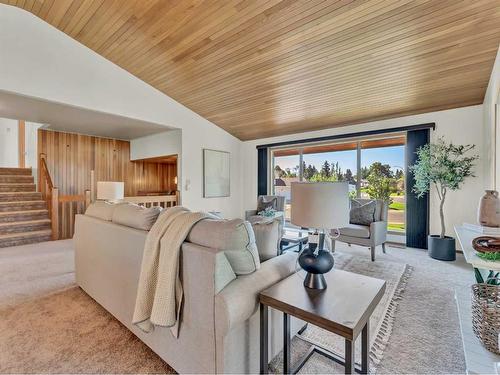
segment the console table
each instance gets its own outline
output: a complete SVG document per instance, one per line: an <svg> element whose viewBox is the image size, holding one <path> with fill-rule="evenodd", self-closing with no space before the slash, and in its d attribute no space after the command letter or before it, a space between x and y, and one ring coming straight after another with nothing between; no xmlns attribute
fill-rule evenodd
<svg viewBox="0 0 500 375"><path fill-rule="evenodd" d="M463 252L466 261L470 264L475 268L489 270L500 271L500 261L491 261L485 260L481 258L477 255L478 253L472 246L472 240L477 237L482 236L482 234L473 231L468 229L461 226L456 226L455 231Z"/></svg>
<svg viewBox="0 0 500 375"><path fill-rule="evenodd" d="M460 325L466 365L468 374L500 373L500 356L493 353L484 348L473 332L472 327L472 320L470 290L464 291L460 290L456 290L455 295L458 311ZM463 252L466 262L475 268L489 270L500 271L500 262L490 261L484 260L478 257L477 253L472 246L472 240L477 237L482 235L461 226L455 226L455 232Z"/></svg>
<svg viewBox="0 0 500 375"><path fill-rule="evenodd" d="M319 353L345 366L345 374L350 374L356 371L365 374L369 373L369 319L385 292L386 281L335 269L324 275L328 285L325 290L315 290L304 287L303 280L300 273L296 273L281 281L260 293L260 371L264 374L268 372L268 307L273 308L283 312L284 335L283 340L284 374L297 373L313 353ZM295 369L291 370L290 359L290 315L341 336L345 339L345 355L344 359L313 346ZM355 368L354 353L354 345L356 338L361 334L362 340L362 359L361 368Z"/></svg>

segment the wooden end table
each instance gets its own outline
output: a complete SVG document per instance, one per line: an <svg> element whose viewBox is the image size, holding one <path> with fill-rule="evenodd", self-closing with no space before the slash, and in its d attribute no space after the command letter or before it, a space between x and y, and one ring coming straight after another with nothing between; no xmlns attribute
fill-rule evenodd
<svg viewBox="0 0 500 375"><path fill-rule="evenodd" d="M283 374L294 374L299 371L312 354L319 353L345 366L345 374L351 374L355 371L365 374L369 373L369 319L385 292L385 281L340 270L333 270L324 275L328 285L325 290L315 290L304 287L303 279L299 273L294 274L263 291L259 294L260 304L260 373L265 375L268 371L268 307L283 311L284 333L283 357L284 363ZM292 371L290 363L290 315L344 337L345 341L345 358L327 352L314 345L296 367ZM361 368L355 368L354 358L355 352L354 343L360 332L362 339L362 357Z"/></svg>

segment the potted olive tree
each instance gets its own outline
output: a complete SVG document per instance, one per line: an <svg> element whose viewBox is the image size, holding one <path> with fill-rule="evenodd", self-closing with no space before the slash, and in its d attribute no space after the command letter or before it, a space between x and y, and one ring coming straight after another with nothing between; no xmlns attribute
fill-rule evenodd
<svg viewBox="0 0 500 375"><path fill-rule="evenodd" d="M429 235L428 240L428 254L433 258L441 260L456 260L456 255L455 239L446 235L446 230L444 214L444 208L445 200L449 191L459 190L467 177L474 177L474 162L478 159L478 155L465 155L474 149L475 145L455 145L451 143L447 143L441 136L436 142L428 144L421 147L417 150L417 161L409 170L413 174L415 181L413 192L420 198L434 187L440 202L439 209L441 225L441 231L440 235Z"/></svg>

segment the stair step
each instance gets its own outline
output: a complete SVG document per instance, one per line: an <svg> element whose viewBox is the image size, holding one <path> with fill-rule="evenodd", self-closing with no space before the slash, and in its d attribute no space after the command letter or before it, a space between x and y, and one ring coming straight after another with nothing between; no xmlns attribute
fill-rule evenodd
<svg viewBox="0 0 500 375"><path fill-rule="evenodd" d="M39 210L15 211L0 212L0 223L15 222L27 221L43 219L48 219L48 209L41 209Z"/></svg>
<svg viewBox="0 0 500 375"><path fill-rule="evenodd" d="M0 202L5 202L26 201L36 201L41 200L41 193L37 192L0 192Z"/></svg>
<svg viewBox="0 0 500 375"><path fill-rule="evenodd" d="M34 183L34 177L30 175L0 175L0 183Z"/></svg>
<svg viewBox="0 0 500 375"><path fill-rule="evenodd" d="M50 221L47 217L46 219L35 220L15 222L0 223L0 235L7 234L16 233L20 233L50 229Z"/></svg>
<svg viewBox="0 0 500 375"><path fill-rule="evenodd" d="M0 212L24 211L31 210L41 210L47 208L46 201L40 200L26 201L16 201L0 202Z"/></svg>
<svg viewBox="0 0 500 375"><path fill-rule="evenodd" d="M32 175L32 169L30 168L0 168L0 175Z"/></svg>
<svg viewBox="0 0 500 375"><path fill-rule="evenodd" d="M44 230L28 232L20 233L15 233L0 235L0 248L5 247L15 246L46 241L51 240L51 229L47 230Z"/></svg>
<svg viewBox="0 0 500 375"><path fill-rule="evenodd" d="M0 181L0 192L34 192L36 191L36 187L34 183L1 183Z"/></svg>

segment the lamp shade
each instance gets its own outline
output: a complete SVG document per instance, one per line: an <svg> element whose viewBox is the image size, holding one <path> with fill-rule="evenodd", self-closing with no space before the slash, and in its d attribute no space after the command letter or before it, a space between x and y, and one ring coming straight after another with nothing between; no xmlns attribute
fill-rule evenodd
<svg viewBox="0 0 500 375"><path fill-rule="evenodd" d="M295 182L291 184L291 222L295 225L306 228L325 229L332 229L346 226L349 222L349 207L348 182Z"/></svg>
<svg viewBox="0 0 500 375"><path fill-rule="evenodd" d="M97 199L114 201L124 199L124 182L104 181L97 181Z"/></svg>

